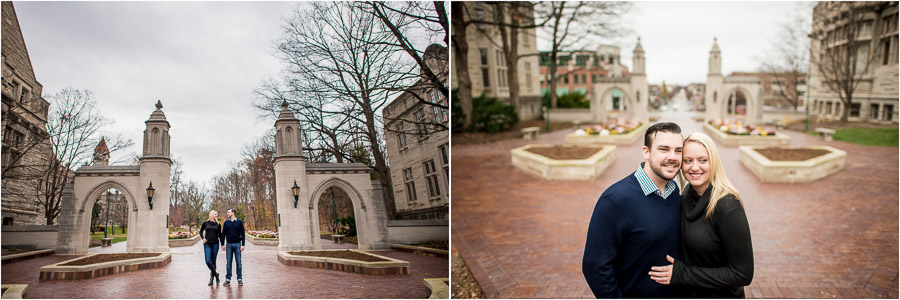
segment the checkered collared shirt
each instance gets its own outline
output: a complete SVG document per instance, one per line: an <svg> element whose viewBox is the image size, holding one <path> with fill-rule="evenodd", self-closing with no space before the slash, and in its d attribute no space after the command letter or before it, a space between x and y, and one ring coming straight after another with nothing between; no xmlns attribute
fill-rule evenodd
<svg viewBox="0 0 900 300"><path fill-rule="evenodd" d="M669 180L665 187L664 193L658 188L644 171L643 168L645 162L641 162L639 167L634 175L637 179L643 191L645 196L649 196L651 193L655 193L661 197L665 199L676 189L677 185L674 180Z"/></svg>

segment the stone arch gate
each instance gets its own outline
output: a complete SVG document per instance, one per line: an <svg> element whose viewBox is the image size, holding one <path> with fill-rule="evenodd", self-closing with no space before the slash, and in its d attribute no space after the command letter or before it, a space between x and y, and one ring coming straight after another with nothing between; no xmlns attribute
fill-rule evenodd
<svg viewBox="0 0 900 300"><path fill-rule="evenodd" d="M370 180L370 167L360 163L341 164L331 163L307 163L302 151L299 129L299 122L284 102L276 124L276 151L275 160L276 196L278 215L279 241L278 251L286 251L320 249L318 210L318 199L329 187L338 187L348 194L353 205L357 226L359 250L391 248L388 238L386 209L382 200L380 183ZM291 188L296 183L301 188L295 200Z"/></svg>
<svg viewBox="0 0 900 300"><path fill-rule="evenodd" d="M714 37L714 43L709 55L708 76L704 101L706 108L704 118L706 122L715 119L723 118L726 114L728 97L735 91L739 91L745 95L747 103L746 121L754 123L759 123L762 118L763 97L764 93L759 79L755 77L727 76L723 76L721 70L722 63L721 52Z"/></svg>
<svg viewBox="0 0 900 300"><path fill-rule="evenodd" d="M103 152L105 145L104 141L96 148L94 165L81 167L74 172L75 177L72 183L68 184L63 192L59 217L60 227L58 237L57 254L83 254L88 253L91 212L94 203L102 192L110 188L116 188L124 194L129 209L128 213L127 252L168 252L167 219L168 215L170 167L172 162L169 158L169 125L162 111L161 103L157 102L156 109L145 123L143 153L139 165L125 166L107 166L109 151ZM152 182L154 190L152 202L156 204L154 210L148 198L147 191Z"/></svg>
<svg viewBox="0 0 900 300"><path fill-rule="evenodd" d="M57 253L64 254L83 254L88 253L90 225L90 213L94 203L101 193L110 188L116 188L124 193L129 208L127 241L127 252L168 252L168 207L170 194L169 185L171 170L169 124L162 111L161 103L157 102L156 109L145 123L147 128L144 132L143 153L139 165L125 166L107 166L108 153L95 153L95 164L77 169L74 181L66 186L61 205ZM369 178L370 167L360 163L344 164L307 164L302 152L299 122L287 107L287 103L282 103L282 110L276 123L276 154L275 158L276 190L280 251L320 249L317 198L330 187L339 187L350 196L357 222L359 249L390 249L387 225L387 215L381 196L381 186ZM291 188L295 182L301 189L295 201ZM152 184L154 191L151 204L146 191Z"/></svg>

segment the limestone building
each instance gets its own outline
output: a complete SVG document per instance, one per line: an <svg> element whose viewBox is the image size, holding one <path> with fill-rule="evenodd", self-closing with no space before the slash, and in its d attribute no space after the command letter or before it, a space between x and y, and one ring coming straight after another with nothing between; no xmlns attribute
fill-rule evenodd
<svg viewBox="0 0 900 300"><path fill-rule="evenodd" d="M501 34L496 25L489 24L495 20L494 5L487 2L460 2L467 12L462 18L464 22L471 21L471 16L489 23L475 23L466 27L466 39L469 47L468 58L468 70L471 79L472 97L477 97L483 94L504 101L509 102L509 82L502 44ZM536 29L528 29L518 29L517 44L517 51L519 56L528 55L520 58L517 64L517 79L519 90L519 105L517 112L520 120L533 120L541 117L541 88L539 82L539 66L537 46ZM534 16L533 5L528 2L519 2L523 19L519 20L519 24L526 25L534 25ZM503 22L508 24L513 16L505 15ZM454 80L451 86L458 86ZM455 70L456 65L450 67Z"/></svg>
<svg viewBox="0 0 900 300"><path fill-rule="evenodd" d="M385 107L382 112L385 123L385 130L384 134L392 179L397 219L449 219L449 113L447 109L425 103L423 101L436 103L448 108L449 101L438 90L413 88L404 92ZM437 45L431 45L426 50L425 56L429 67L445 81L447 77L447 48Z"/></svg>
<svg viewBox="0 0 900 300"><path fill-rule="evenodd" d="M898 1L885 2L819 2L813 10L811 42L810 73L810 91L811 113L832 118L840 118L845 110L849 110L849 120L882 123L898 123L898 55ZM823 72L817 65L816 61L827 62L833 53L845 53L849 50L852 61L840 65L855 67L859 85L854 91L851 106L847 107L843 104L837 93L825 84ZM851 11L855 12L851 18Z"/></svg>
<svg viewBox="0 0 900 300"><path fill-rule="evenodd" d="M0 67L2 83L2 190L2 225L13 225L44 224L46 220L41 206L36 203L40 193L38 181L41 171L46 168L46 161L52 157L46 127L48 115L49 102L42 98L42 86L36 79L12 2L5 0L2 4L2 60Z"/></svg>

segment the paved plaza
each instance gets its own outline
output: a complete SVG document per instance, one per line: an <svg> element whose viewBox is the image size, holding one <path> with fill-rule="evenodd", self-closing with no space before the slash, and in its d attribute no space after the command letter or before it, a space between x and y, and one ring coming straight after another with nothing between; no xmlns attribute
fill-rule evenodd
<svg viewBox="0 0 900 300"><path fill-rule="evenodd" d="M855 145L839 141L826 142L801 132L784 131L791 139L791 146L826 145L847 151L846 168L833 175L807 184L785 184L763 183L740 163L738 147L719 147L725 169L743 198L751 228L755 262L755 274L751 285L745 289L748 298L898 298L898 148ZM511 164L510 150L530 143L563 144L565 135L575 128L541 135L537 140L510 140L478 145L452 145L452 250L462 256L488 298L591 298L592 294L581 272L581 264L588 224L597 199L607 187L635 171L643 159L641 153L642 140L631 145L619 145L615 153L616 161L597 179L590 181L548 181L515 168ZM702 131L702 123L692 120L690 112L671 112L660 115L661 121L677 122L685 133Z"/></svg>
<svg viewBox="0 0 900 300"><path fill-rule="evenodd" d="M231 286L207 286L209 272L205 265L202 244L198 243L192 246L172 248L172 262L165 267L124 273L85 280L65 281L38 281L40 267L77 257L72 255L53 255L2 265L2 284L28 284L25 298L263 298L426 298L428 292L423 282L425 278L449 278L449 263L447 258L430 257L392 250L372 251L377 254L410 262L410 274L397 276L371 276L345 272L286 266L277 261L276 246L259 246L248 243L242 255L244 286L237 286L234 273ZM125 252L125 241L106 248L90 248L91 252ZM321 240L323 249L356 248L354 244L334 244L326 240ZM223 283L225 278L225 251L219 251L217 264Z"/></svg>

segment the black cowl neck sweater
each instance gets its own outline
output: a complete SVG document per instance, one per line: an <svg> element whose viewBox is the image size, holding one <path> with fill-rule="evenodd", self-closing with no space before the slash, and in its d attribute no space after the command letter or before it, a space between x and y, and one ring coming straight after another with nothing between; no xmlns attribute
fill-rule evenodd
<svg viewBox="0 0 900 300"><path fill-rule="evenodd" d="M683 298L745 298L744 287L751 283L754 270L754 265L751 236L745 211L740 201L732 195L727 195L719 200L712 215L707 219L706 212L713 188L711 184L701 197L688 184L682 203L681 236L679 258L675 263L671 282L676 288L676 296Z"/></svg>

